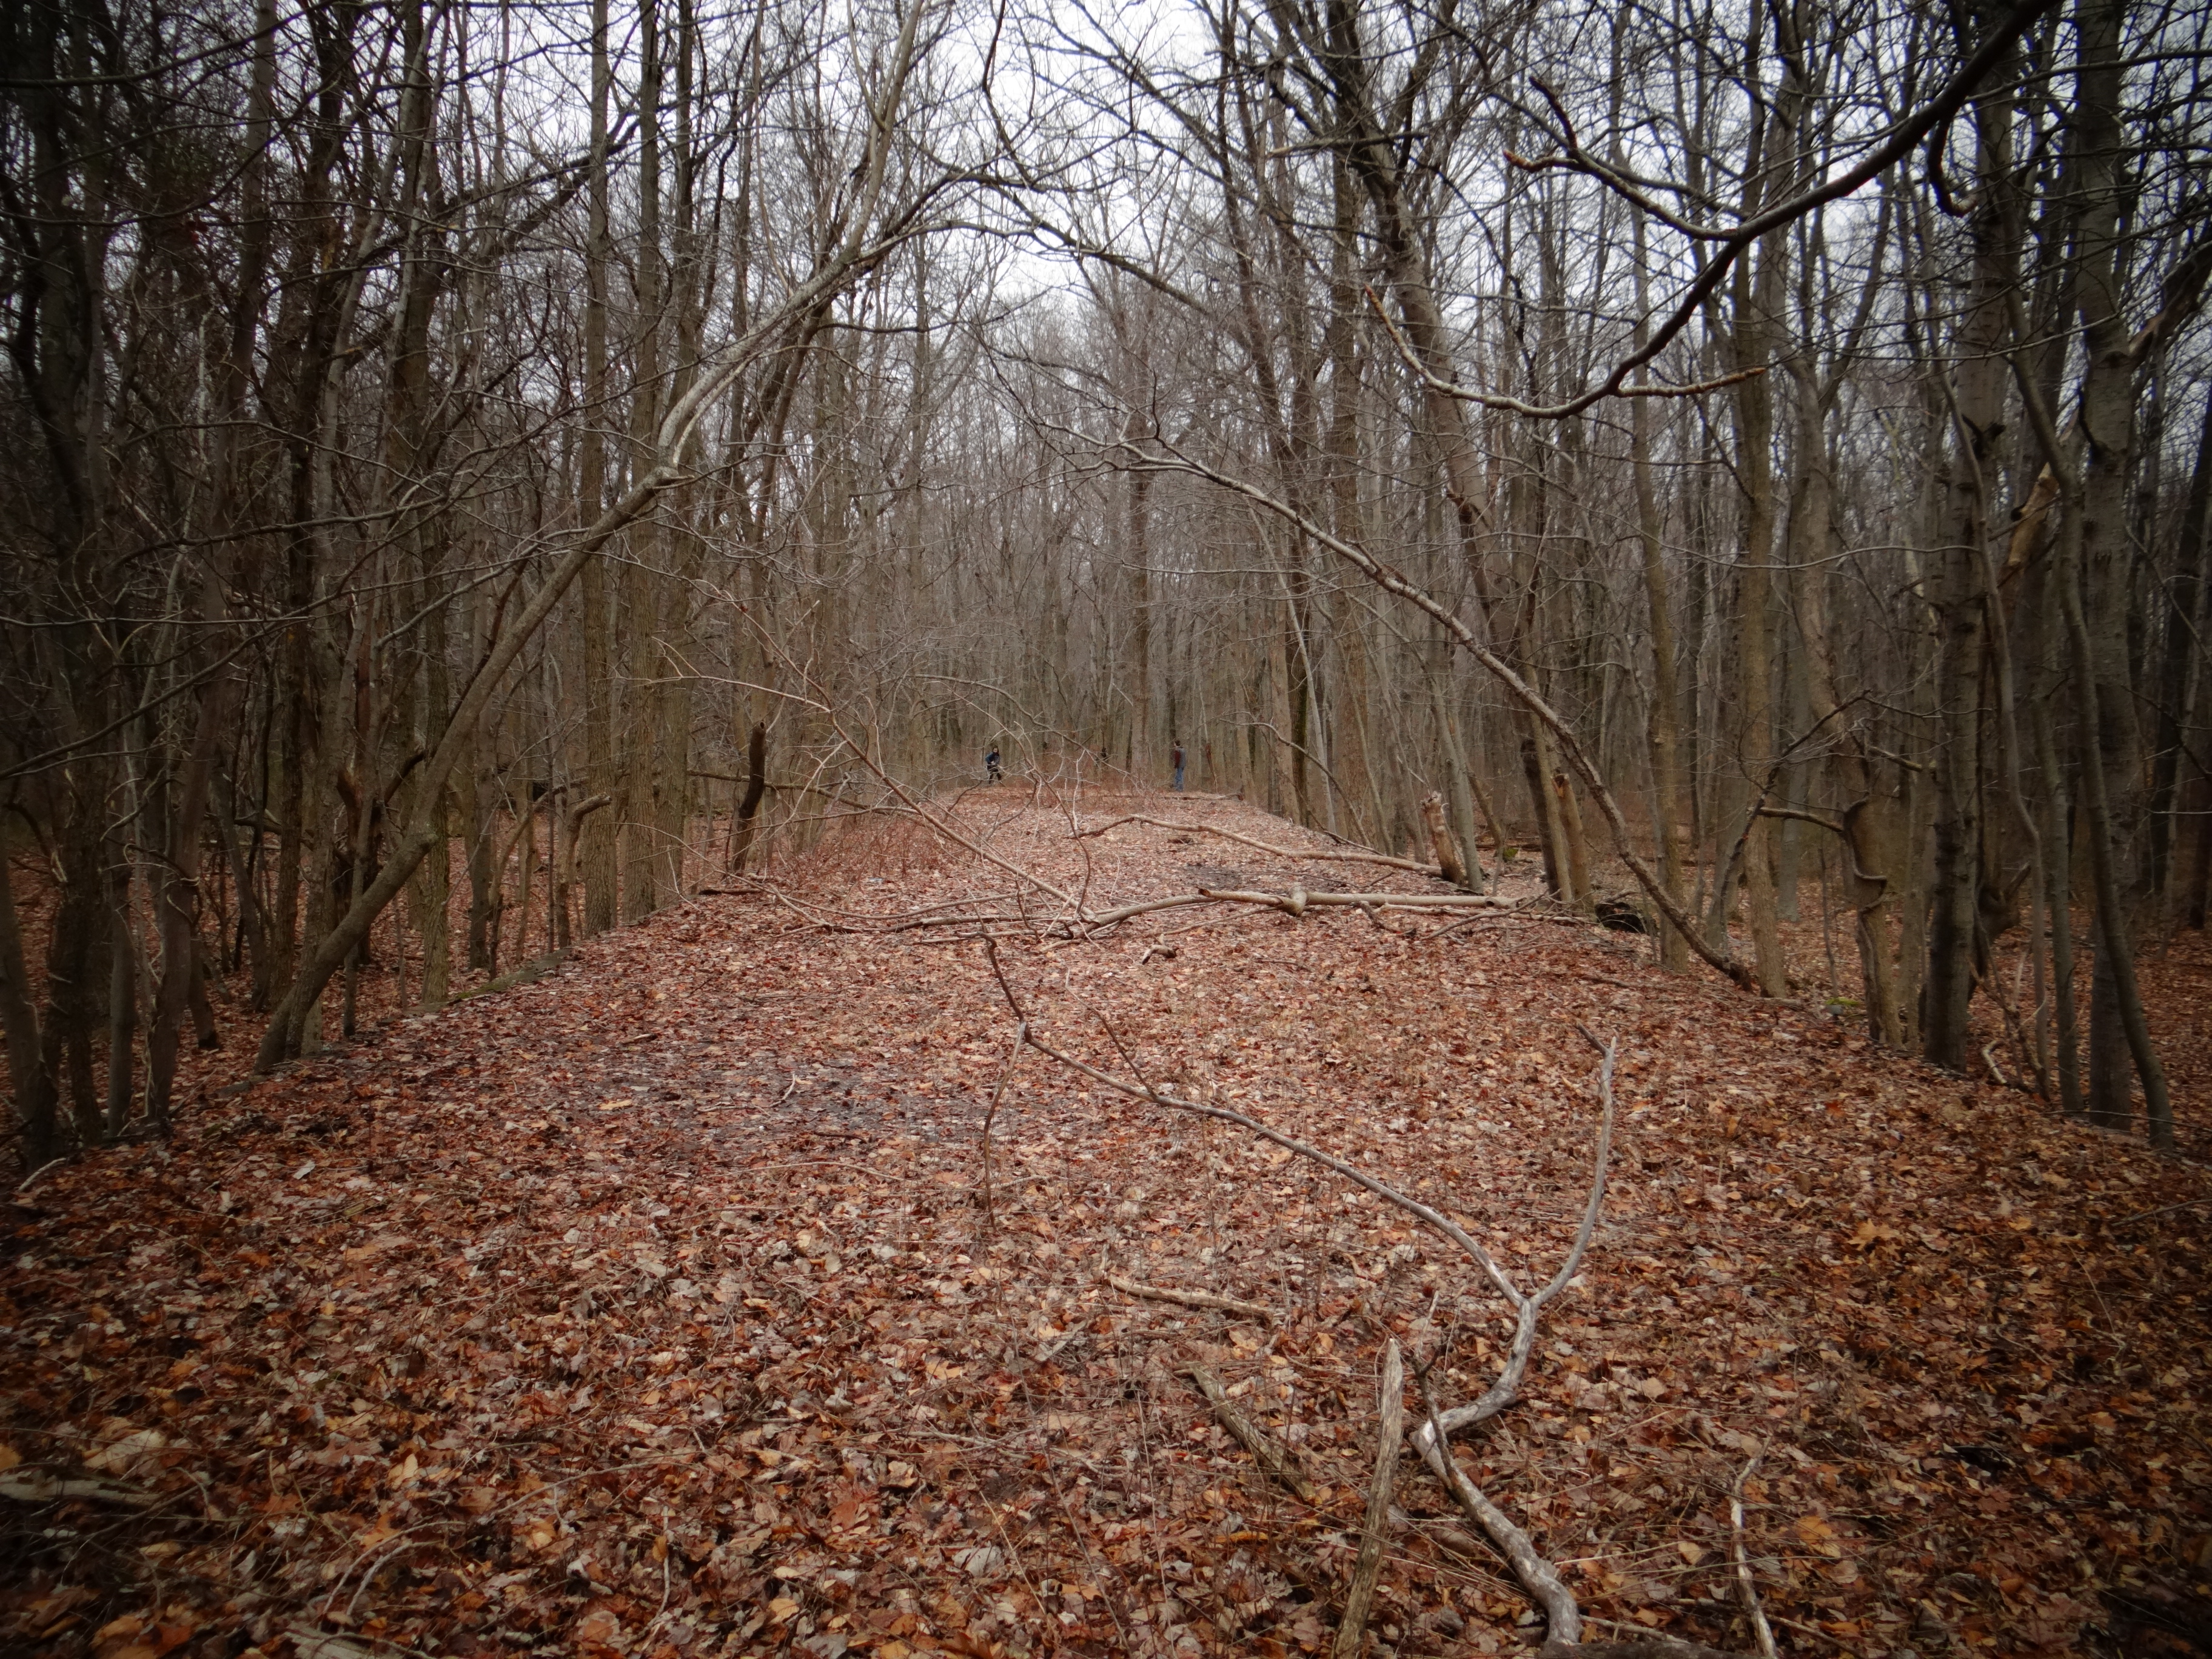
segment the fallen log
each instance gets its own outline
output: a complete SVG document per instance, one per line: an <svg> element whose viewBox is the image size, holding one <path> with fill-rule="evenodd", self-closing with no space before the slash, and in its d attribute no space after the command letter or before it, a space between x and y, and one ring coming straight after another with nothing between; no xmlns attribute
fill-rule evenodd
<svg viewBox="0 0 2212 1659"><path fill-rule="evenodd" d="M1267 843L1241 834L1207 824L1160 819L1133 813L1095 827L1075 830L1075 839L1101 836L1122 824L1137 823L1185 833L1211 835L1285 859L1323 861L1370 863L1441 878L1440 866L1358 848L1333 850L1312 850L1285 848Z"/></svg>

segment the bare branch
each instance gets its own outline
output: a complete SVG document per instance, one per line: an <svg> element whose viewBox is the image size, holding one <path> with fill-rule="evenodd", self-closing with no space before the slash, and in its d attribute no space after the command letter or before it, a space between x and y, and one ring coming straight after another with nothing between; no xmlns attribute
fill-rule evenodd
<svg viewBox="0 0 2212 1659"><path fill-rule="evenodd" d="M1134 1297L1163 1301L1187 1307L1231 1313L1257 1319L1272 1325L1277 1322L1273 1310L1267 1306L1210 1292L1188 1291L1146 1284L1108 1273L1105 1282L1119 1291Z"/></svg>
<svg viewBox="0 0 2212 1659"><path fill-rule="evenodd" d="M1729 1512L1737 1588L1762 1659L1778 1659L1774 1637L1762 1607L1750 1568L1744 1541L1743 1486L1760 1460L1754 1455L1736 1474L1730 1489Z"/></svg>
<svg viewBox="0 0 2212 1659"><path fill-rule="evenodd" d="M1431 1382L1425 1376L1421 1384L1426 1412L1426 1435L1415 1437L1422 1455L1470 1518L1488 1535L1511 1566L1521 1584L1544 1611L1548 1622L1549 1642L1571 1646L1580 1642L1581 1620L1576 1600L1551 1562L1538 1551L1526 1533L1492 1502L1470 1479L1450 1453Z"/></svg>
<svg viewBox="0 0 2212 1659"><path fill-rule="evenodd" d="M997 1111L1024 1045L1027 1028L1025 1023L1017 1024L1006 1059L986 1111L981 1129L981 1200L986 1227L996 1230L992 1188L992 1133Z"/></svg>
<svg viewBox="0 0 2212 1659"><path fill-rule="evenodd" d="M1558 738L1564 753L1590 790L1606 819L1616 854L1662 912L1698 955L1741 988L1757 993L1759 984L1749 968L1706 939L1704 931L1635 848L1629 826L1605 778L1568 721L1513 668L1480 641L1453 610L1355 544L1330 532L1305 514L1249 483L1163 445L1165 457L1132 448L1138 466L1203 477L1264 507L1361 571L1383 590L1407 601L1440 623L1457 643L1502 683L1516 700Z"/></svg>
<svg viewBox="0 0 2212 1659"><path fill-rule="evenodd" d="M1535 405L1469 392L1415 367L1439 392L1540 420L1568 420L1607 398L1629 394L1628 377L1656 358L1717 291L1742 252L1770 231L1791 224L1828 203L1852 194L1912 154L1923 139L1954 117L1981 82L2036 21L2052 9L2057 0L2026 0L2001 21L1928 104L1892 127L1884 139L1852 167L1832 179L1722 232L1704 233L1691 226L1675 225L1687 235L1720 244L1685 289L1674 307L1637 349L1617 362L1602 383L1558 404ZM1639 192L1615 179L1609 170L1571 163L1642 206L1649 205Z"/></svg>
<svg viewBox="0 0 2212 1659"><path fill-rule="evenodd" d="M1341 1620L1333 1646L1334 1659L1358 1659L1388 1538L1392 1491L1404 1432L1404 1367L1399 1343L1393 1338L1386 1342L1378 1393L1379 1422L1376 1453L1364 1524L1362 1542Z"/></svg>
<svg viewBox="0 0 2212 1659"><path fill-rule="evenodd" d="M1439 376L1423 364L1370 288L1365 294L1405 364L1427 387L1450 398L1485 408L1537 419L1562 419L1578 410L1559 406L1534 404L1511 396L1479 392ZM1765 374L1769 369L1764 365L1736 371L1721 377L1680 386L1644 384L1620 386L1606 395L1626 398L1672 398L1700 396Z"/></svg>
<svg viewBox="0 0 2212 1659"><path fill-rule="evenodd" d="M1289 1455L1232 1403L1219 1380L1202 1366L1193 1364L1185 1371L1212 1405L1215 1416L1227 1431L1242 1443L1263 1470L1307 1504L1316 1504L1322 1495L1298 1468Z"/></svg>

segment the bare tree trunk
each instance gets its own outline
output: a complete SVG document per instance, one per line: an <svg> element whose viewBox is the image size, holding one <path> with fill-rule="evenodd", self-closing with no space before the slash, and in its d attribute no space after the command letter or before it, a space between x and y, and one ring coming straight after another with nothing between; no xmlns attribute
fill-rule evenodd
<svg viewBox="0 0 2212 1659"><path fill-rule="evenodd" d="M728 851L728 868L734 872L744 872L754 842L757 814L766 791L765 767L768 730L765 722L755 722L747 743L747 772L744 795L738 803L732 819Z"/></svg>
<svg viewBox="0 0 2212 1659"><path fill-rule="evenodd" d="M2014 75L2010 60L1994 69L1988 90L1975 99L1978 186L1970 225L1973 250L1972 299L1947 357L1959 365L1952 375L1950 402L1955 446L1947 481L1952 498L1948 538L1933 588L1939 620L1937 688L1941 727L1936 764L1937 812L1929 968L1923 1001L1923 1054L1932 1064L1964 1073L1973 1051L1970 1002L1986 953L1978 935L1984 885L1981 764L1990 607L1998 597L1985 591L1991 497L2004 469L2005 393L2003 350L2009 333L2007 299L2019 279L2008 226Z"/></svg>
<svg viewBox="0 0 2212 1659"><path fill-rule="evenodd" d="M1829 620L1827 571L1833 548L1832 481L1822 427L1823 389L1808 360L1791 360L1796 386L1798 480L1791 519L1792 586L1809 719L1832 745L1832 766L1846 802L1842 815L1845 887L1855 915L1855 930L1869 1029L1874 1041L1894 1048L1903 1042L1892 962L1899 864L1905 855L1898 828L1896 802L1881 783L1856 719L1847 714L1838 698Z"/></svg>
<svg viewBox="0 0 2212 1659"><path fill-rule="evenodd" d="M2175 807L2183 745L2184 716L2190 701L2191 656L2203 649L2208 554L2212 554L2212 398L2208 398L2193 471L2177 540L2175 573L2169 593L2164 648L2157 685L2158 726L2153 758L2149 817L2148 885L2155 891L2172 893L2179 872L2172 854L2177 828ZM2198 704L2204 702L2205 674L2196 676ZM2202 927L2201 915L2192 924Z"/></svg>
<svg viewBox="0 0 2212 1659"><path fill-rule="evenodd" d="M653 914L662 902L654 766L665 694L661 514L665 503L657 502L632 525L623 586L628 605L629 651L623 737L625 754L619 800L623 920L632 924ZM634 363L631 416L632 452L641 456L657 424L662 398L660 346L666 303L661 246L661 154L662 52L658 0L641 0L639 11L638 172L638 234L634 259Z"/></svg>
<svg viewBox="0 0 2212 1659"><path fill-rule="evenodd" d="M580 521L590 525L605 510L606 428L610 415L607 360L608 268L611 257L609 217L608 145L611 88L608 0L592 0L589 220L585 264L586 295L582 332L586 405L580 443ZM586 793L594 796L611 796L615 789L607 581L601 565L593 560L581 572L580 608L584 682ZM585 888L583 932L587 938L613 927L618 913L616 834L614 816L601 812L580 822L580 854Z"/></svg>
<svg viewBox="0 0 2212 1659"><path fill-rule="evenodd" d="M2142 808L2142 750L2128 641L2134 553L2128 533L2128 502L2135 435L2136 356L2118 279L2124 144L2120 104L2125 94L2121 60L2125 0L2081 0L2076 15L2080 52L2076 101L2081 193L2078 295L2085 356L2078 419L2085 446L2079 493L2061 536L2068 553L2063 595L2086 714L2083 795L2089 814L2100 944L2093 975L2088 1111L2091 1121L2124 1130L2132 1122L2132 1083L2142 1079L2154 1142L2172 1144L2171 1109L2161 1066L2151 1044L2134 969L2133 923L2144 896L2135 841Z"/></svg>
<svg viewBox="0 0 2212 1659"><path fill-rule="evenodd" d="M58 1154L61 1140L56 1083L24 957L13 884L13 865L5 827L0 827L0 1028L4 1028L15 1118L21 1134L24 1164L34 1170Z"/></svg>
<svg viewBox="0 0 2212 1659"><path fill-rule="evenodd" d="M1744 778L1739 792L1747 796L1763 791L1770 768L1777 763L1771 708L1774 501L1772 477L1772 396L1769 376L1759 373L1737 385L1732 402L1736 438L1736 468L1745 518L1738 586L1737 675L1740 764ZM1756 974L1763 995L1781 996L1787 991L1786 969L1781 947L1767 818L1753 815L1743 842L1742 870ZM1760 246L1757 283L1750 279L1750 261L1740 264L1732 336L1736 369L1764 369L1768 360L1771 291L1778 289L1782 239L1776 235ZM1728 896L1723 883L1721 915L1726 915ZM1739 811L1752 811L1748 799Z"/></svg>
<svg viewBox="0 0 2212 1659"><path fill-rule="evenodd" d="M132 928L131 873L126 854L118 847L111 861L109 897L112 931L108 998L108 1067L106 1101L105 1136L112 1142L124 1133L135 1096L134 1064L137 1031L136 956L137 948Z"/></svg>
<svg viewBox="0 0 2212 1659"><path fill-rule="evenodd" d="M1662 524L1650 462L1650 399L1638 398L1632 404L1631 451L1641 566L1652 649L1653 687L1646 719L1646 737L1653 781L1652 814L1661 881L1680 903L1687 898L1681 820L1684 793L1680 731L1681 704L1674 628L1662 549ZM1689 965L1689 945L1674 929L1661 925L1660 957L1662 967L1679 973ZM1644 345L1643 216L1635 216L1639 294L1636 346Z"/></svg>
<svg viewBox="0 0 2212 1659"><path fill-rule="evenodd" d="M228 727L239 683L227 675L212 682L202 692L198 726L173 798L166 871L159 888L162 965L148 1041L147 1116L149 1128L158 1134L167 1132L184 1010L196 969L201 850L212 774L222 738Z"/></svg>
<svg viewBox="0 0 2212 1659"><path fill-rule="evenodd" d="M1447 821L1444 803L1440 793L1431 793L1421 801L1421 811L1437 864L1443 880L1474 891L1458 841Z"/></svg>

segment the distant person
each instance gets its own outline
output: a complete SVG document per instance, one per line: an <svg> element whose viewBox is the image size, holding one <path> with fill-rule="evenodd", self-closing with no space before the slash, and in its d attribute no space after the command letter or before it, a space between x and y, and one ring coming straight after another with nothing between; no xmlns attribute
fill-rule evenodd
<svg viewBox="0 0 2212 1659"><path fill-rule="evenodd" d="M1179 738L1173 739L1170 759L1173 771L1172 790L1180 793L1184 791L1185 753Z"/></svg>
<svg viewBox="0 0 2212 1659"><path fill-rule="evenodd" d="M995 746L989 750L985 757L988 781L994 784L1002 781L1003 775L1000 751Z"/></svg>

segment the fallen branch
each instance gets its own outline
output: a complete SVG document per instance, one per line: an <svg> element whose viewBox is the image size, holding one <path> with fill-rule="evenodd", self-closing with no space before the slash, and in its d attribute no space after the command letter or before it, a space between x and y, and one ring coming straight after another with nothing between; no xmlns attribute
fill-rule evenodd
<svg viewBox="0 0 2212 1659"><path fill-rule="evenodd" d="M1130 1297L1164 1301L1191 1308L1233 1313L1273 1325L1276 1317L1272 1308L1206 1291L1185 1291L1146 1284L1109 1273L1104 1278L1113 1288Z"/></svg>
<svg viewBox="0 0 2212 1659"><path fill-rule="evenodd" d="M1729 1505L1734 1559L1738 1591L1762 1659L1778 1659L1773 1635L1760 1603L1745 1547L1742 1488L1760 1460L1754 1455L1738 1473L1731 1486Z"/></svg>
<svg viewBox="0 0 2212 1659"><path fill-rule="evenodd" d="M1289 1490L1304 1503L1316 1504L1321 1495L1298 1469L1287 1453L1231 1403L1220 1381L1201 1365L1186 1367L1186 1373L1210 1403L1219 1424L1248 1450L1263 1471Z"/></svg>
<svg viewBox="0 0 2212 1659"><path fill-rule="evenodd" d="M1497 1287L1516 1304L1524 1299L1504 1272L1467 1231L1434 1208L1346 1163L1232 1109L1191 1102L1150 1087L1133 1085L1047 1044L1036 1035L1033 1026L1027 1040L1037 1051L1121 1094L1165 1107L1234 1123L1286 1150L1316 1162L1419 1218L1454 1242L1481 1266Z"/></svg>
<svg viewBox="0 0 2212 1659"><path fill-rule="evenodd" d="M1413 1216L1462 1249L1515 1311L1516 1334L1496 1382L1476 1401L1447 1410L1441 1408L1427 1376L1421 1382L1426 1415L1413 1437L1416 1447L1462 1510L1504 1556L1522 1585L1547 1616L1550 1637L1538 1659L1729 1659L1717 1650L1660 1637L1582 1645L1580 1611L1555 1566L1539 1552L1527 1534L1480 1491L1451 1455L1450 1433L1496 1415L1515 1400L1531 1358L1541 1310L1574 1279L1591 1242L1603 1202L1615 1113L1613 1085L1618 1048L1577 1024L1577 1030L1601 1056L1596 1084L1602 1110L1589 1194L1575 1239L1551 1280L1525 1293L1467 1230L1437 1210L1345 1161L1234 1109L1181 1098L1149 1083L1109 1025L1107 1031L1139 1080L1133 1085L1059 1050L1038 1036L1036 1020L1016 995L991 939L984 945L993 972L1028 1046L1119 1093L1169 1109L1236 1124L1269 1142L1322 1165ZM1267 1471L1310 1503L1315 1496L1279 1447L1231 1404L1217 1379L1194 1365L1186 1371L1210 1400L1220 1421ZM1370 1540L1393 1517L1381 1468L1367 1525ZM1385 1359L1402 1365L1393 1340ZM1348 1604L1345 1629L1358 1608Z"/></svg>
<svg viewBox="0 0 2212 1659"><path fill-rule="evenodd" d="M1200 823L1160 819L1133 813L1095 827L1076 830L1076 839L1101 836L1122 824L1137 823L1181 832L1215 836L1287 860L1376 864L1434 877L1440 876L1439 866L1363 848L1346 850L1304 850L1277 846L1227 830Z"/></svg>
<svg viewBox="0 0 2212 1659"><path fill-rule="evenodd" d="M1395 1338L1386 1343L1378 1395L1379 1431L1376 1462L1364 1523L1362 1541L1341 1621L1333 1647L1334 1659L1358 1659L1387 1540L1392 1492L1404 1431L1403 1364L1400 1347Z"/></svg>
<svg viewBox="0 0 2212 1659"><path fill-rule="evenodd" d="M1102 912L1089 912L1077 904L1058 915L1018 910L977 911L973 907L1015 896L1010 894L977 896L897 912L872 913L811 902L805 906L759 878L740 878L750 884L746 889L707 888L704 893L761 892L825 932L886 934L941 928L1007 926L1066 939L1081 938L1144 915L1173 908L1220 903L1238 903L1277 909L1297 917L1318 908L1356 908L1373 916L1382 908L1441 913L1505 912L1523 902L1495 896L1459 892L1424 894L1316 892L1297 885L1281 894L1255 890L1204 889L1133 902Z"/></svg>
<svg viewBox="0 0 2212 1659"><path fill-rule="evenodd" d="M1425 1376L1421 1382L1427 1417L1424 1456L1470 1518L1480 1526L1513 1570L1524 1589L1543 1611L1547 1621L1547 1638L1536 1659L1733 1659L1721 1650L1658 1635L1623 1643L1583 1644L1581 1640L1582 1620L1576 1600L1552 1562L1537 1550L1532 1540L1476 1486L1449 1450L1432 1387ZM1769 1634L1761 1651L1764 1659L1775 1659Z"/></svg>
<svg viewBox="0 0 2212 1659"><path fill-rule="evenodd" d="M1601 1103L1601 1117L1592 1177L1583 1217L1571 1248L1552 1279L1533 1294L1516 1300L1516 1334L1498 1379L1477 1401L1442 1413L1443 1430L1448 1434L1493 1417L1515 1401L1532 1352L1542 1308L1571 1282L1586 1253L1602 1206L1615 1114L1613 1079L1617 1056L1616 1044L1601 1042L1579 1024L1577 1029L1602 1056L1597 1081ZM1415 1437L1417 1445L1427 1456L1426 1437L1433 1432L1434 1425L1425 1422Z"/></svg>
<svg viewBox="0 0 2212 1659"><path fill-rule="evenodd" d="M1267 905L1300 914L1306 908L1340 907L1441 910L1474 908L1510 908L1516 902L1496 896L1461 892L1414 895L1375 892L1363 893L1310 892L1295 886L1288 895L1279 895L1246 890L1200 889L1200 896L1212 901Z"/></svg>
<svg viewBox="0 0 2212 1659"><path fill-rule="evenodd" d="M0 1475L0 1498L18 1503L40 1504L70 1499L89 1501L123 1508L146 1509L163 1501L161 1494L95 1476L62 1477L46 1470L26 1467Z"/></svg>
<svg viewBox="0 0 2212 1659"><path fill-rule="evenodd" d="M1516 902L1491 895L1313 892L1296 884L1286 893L1277 894L1257 890L1204 888L1193 892L1137 902L1082 919L1087 928L1100 928L1164 909L1206 903L1241 903L1279 909L1294 916L1303 916L1309 909L1331 908L1389 908L1439 911L1511 908ZM1065 930L1076 925L1072 921L1056 924Z"/></svg>
<svg viewBox="0 0 2212 1659"><path fill-rule="evenodd" d="M996 1113L1021 1052L1026 1028L1018 1027L986 1111L981 1129L981 1200L987 1229L995 1231L996 1224L992 1182L992 1135Z"/></svg>
<svg viewBox="0 0 2212 1659"><path fill-rule="evenodd" d="M1451 1453L1432 1385L1425 1376L1422 1384L1428 1431L1425 1441L1417 1437L1423 1455L1469 1517L1480 1526L1504 1556L1524 1589L1544 1611L1548 1623L1547 1649L1554 1643L1570 1647L1580 1642L1581 1619L1575 1598L1550 1562L1538 1552L1526 1533L1492 1502L1469 1478Z"/></svg>

